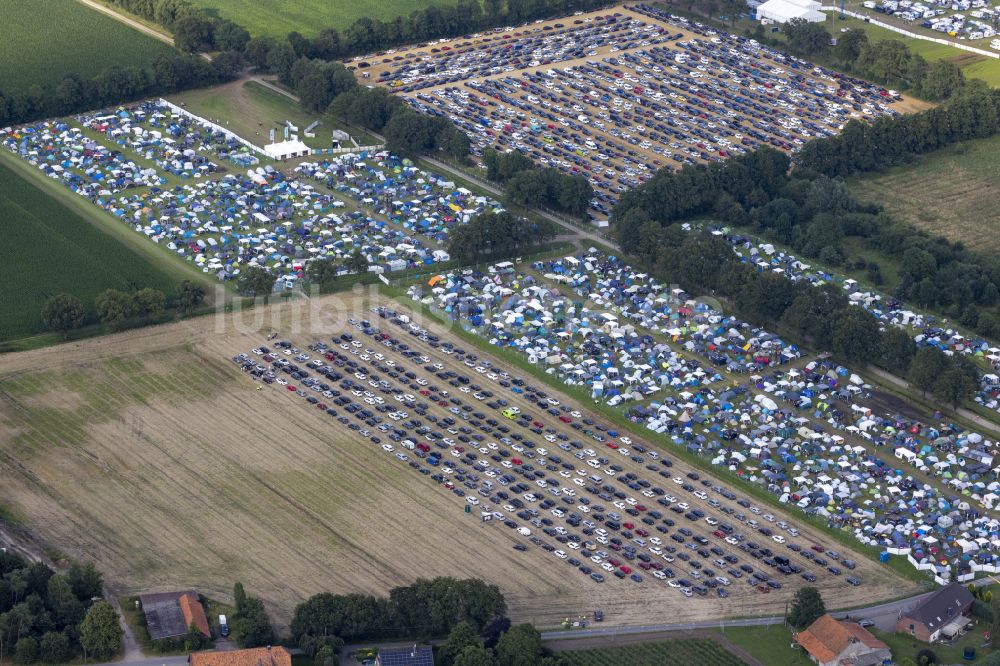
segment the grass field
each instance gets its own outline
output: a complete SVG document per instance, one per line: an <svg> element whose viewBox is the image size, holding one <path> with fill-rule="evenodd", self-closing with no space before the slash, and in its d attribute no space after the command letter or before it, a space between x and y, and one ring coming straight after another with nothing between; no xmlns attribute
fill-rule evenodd
<svg viewBox="0 0 1000 666"><path fill-rule="evenodd" d="M742 666L744 662L715 641L705 638L694 638L690 639L680 639L654 643L640 643L619 647L600 648L560 653L564 662L574 666L618 666L624 664L631 666L687 666L695 664L710 664L714 666Z"/></svg>
<svg viewBox="0 0 1000 666"><path fill-rule="evenodd" d="M929 61L944 59L952 61L959 65L967 78L980 78L992 87L1000 86L1000 60L983 56L929 41L911 38L879 26L846 16L844 20L839 20L834 12L827 12L826 28L835 36L844 28L863 28L871 41L894 40L904 42L913 53L920 55ZM985 44L979 44L979 48L986 48Z"/></svg>
<svg viewBox="0 0 1000 666"><path fill-rule="evenodd" d="M341 126L328 117L323 117L321 123L316 129L316 138L306 138L301 131L319 117L305 112L291 99L254 81L238 81L218 87L189 91L169 97L170 101L182 105L192 112L222 125L251 142L262 146L268 143L269 129L276 128L276 141L281 141L284 121L288 120L300 128L300 138L312 148L330 148L331 129L342 129L349 132L360 145L372 145L376 143L375 139L361 130Z"/></svg>
<svg viewBox="0 0 1000 666"><path fill-rule="evenodd" d="M813 663L805 652L791 647L793 640L791 631L787 626L773 626L747 627L731 627L726 629L724 633L725 638L745 650L759 662L768 666L809 666Z"/></svg>
<svg viewBox="0 0 1000 666"><path fill-rule="evenodd" d="M145 261L138 254L95 226L0 161L0 231L6 252L0 268L0 340L30 335L42 331L40 312L46 300L55 293L66 292L76 295L90 309L97 293L108 288L127 289L151 287L172 293L181 278Z"/></svg>
<svg viewBox="0 0 1000 666"><path fill-rule="evenodd" d="M879 174L870 174L849 181L852 190L860 200L882 203L894 217L934 234L943 235L951 240L963 242L967 247L985 251L997 251L1000 247L1000 208L995 204L1000 198L1000 136L958 144L917 158L914 162Z"/></svg>
<svg viewBox="0 0 1000 666"><path fill-rule="evenodd" d="M75 72L89 79L111 65L148 65L159 55L172 52L172 48L121 23L73 0L34 0L28 8L22 0L0 0L0 14L3 18L0 36L0 91L27 91L34 83L44 87L59 83L66 74Z"/></svg>
<svg viewBox="0 0 1000 666"><path fill-rule="evenodd" d="M412 11L434 5L449 5L453 0L356 0L349 2L342 0L260 0L251 4L240 0L192 0L193 4L208 9L214 14L234 21L244 26L254 35L282 37L295 30L307 36L316 36L321 29L329 27L344 30L360 17L372 17L384 20L390 20L398 16L408 16Z"/></svg>

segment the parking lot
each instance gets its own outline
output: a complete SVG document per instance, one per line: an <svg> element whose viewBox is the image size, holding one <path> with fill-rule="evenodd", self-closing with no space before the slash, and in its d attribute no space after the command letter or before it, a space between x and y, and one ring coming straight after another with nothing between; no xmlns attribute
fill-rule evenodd
<svg viewBox="0 0 1000 666"><path fill-rule="evenodd" d="M503 535L514 550L541 549L549 554L553 576L561 569L572 584L630 591L649 588L676 598L704 596L733 608L745 608L768 593L783 594L809 583L831 591L831 598L861 598L860 589L875 590L892 575L863 558L845 553L808 527L748 499L649 444L619 433L560 397L514 375L443 336L410 323L408 315L383 307L328 337L308 340L274 340L231 359L273 391L312 409L342 435L351 432L368 447L383 452L386 465L406 465Z"/></svg>
<svg viewBox="0 0 1000 666"><path fill-rule="evenodd" d="M849 119L869 119L916 109L921 105L887 90L805 62L747 39L711 30L696 23L641 4L424 45L420 48L387 52L357 59L349 63L364 84L384 84L420 110L447 116L472 137L475 149L519 150L542 164L587 176L597 191L591 212L596 218L606 217L620 193L645 181L660 168L720 160L766 144L791 152L810 138L834 135Z"/></svg>

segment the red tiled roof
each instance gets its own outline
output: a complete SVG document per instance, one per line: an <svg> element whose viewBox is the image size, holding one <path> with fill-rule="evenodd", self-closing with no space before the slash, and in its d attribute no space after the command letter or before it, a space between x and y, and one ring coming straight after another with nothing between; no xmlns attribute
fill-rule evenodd
<svg viewBox="0 0 1000 666"><path fill-rule="evenodd" d="M185 622L188 627L193 623L205 637L210 638L211 634L208 622L205 614L204 609L197 596L191 593L185 593L180 596L178 600Z"/></svg>
<svg viewBox="0 0 1000 666"><path fill-rule="evenodd" d="M195 652L190 655L190 666L291 666L291 654L284 648L279 646L271 647L257 648L229 651L215 651Z"/></svg>
<svg viewBox="0 0 1000 666"><path fill-rule="evenodd" d="M888 647L869 632L856 623L838 621L828 614L824 614L809 627L796 635L795 640L812 656L820 662L829 662L844 651L852 638L873 649L882 649Z"/></svg>

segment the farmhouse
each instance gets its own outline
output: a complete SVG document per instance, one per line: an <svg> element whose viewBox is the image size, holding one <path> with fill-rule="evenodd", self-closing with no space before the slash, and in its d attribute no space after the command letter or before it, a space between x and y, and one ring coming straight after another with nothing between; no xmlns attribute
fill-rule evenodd
<svg viewBox="0 0 1000 666"><path fill-rule="evenodd" d="M888 647L859 625L851 622L838 621L828 614L824 614L806 629L796 635L795 639L808 653L813 661L821 666L868 666L887 662L892 658Z"/></svg>
<svg viewBox="0 0 1000 666"><path fill-rule="evenodd" d="M972 594L960 584L952 584L938 590L925 600L902 614L896 625L896 632L907 633L922 641L933 642L943 638L950 638L960 633L970 621L965 615L970 609L974 599Z"/></svg>
<svg viewBox="0 0 1000 666"><path fill-rule="evenodd" d="M266 647L227 651L208 651L192 653L189 657L189 666L291 666L291 655L285 647L278 646L272 647Z"/></svg>
<svg viewBox="0 0 1000 666"><path fill-rule="evenodd" d="M152 640L159 640L184 636L193 623L206 638L212 637L205 613L197 594L193 591L185 591L142 595L140 601L146 620L148 632Z"/></svg>
<svg viewBox="0 0 1000 666"><path fill-rule="evenodd" d="M376 659L376 666L434 666L432 647L428 646L422 646L414 645L410 647L381 648Z"/></svg>

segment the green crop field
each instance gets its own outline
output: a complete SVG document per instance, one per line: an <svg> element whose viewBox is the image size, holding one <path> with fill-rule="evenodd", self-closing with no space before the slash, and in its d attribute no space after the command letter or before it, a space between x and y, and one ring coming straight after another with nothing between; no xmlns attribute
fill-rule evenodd
<svg viewBox="0 0 1000 666"><path fill-rule="evenodd" d="M565 662L577 666L616 666L627 663L631 666L688 666L694 664L711 664L715 666L742 666L745 662L711 639L695 638L697 639L680 639L655 643L641 643L619 647L591 649L561 653Z"/></svg>
<svg viewBox="0 0 1000 666"><path fill-rule="evenodd" d="M40 312L46 300L56 293L67 292L76 295L90 309L95 295L107 288L125 289L151 287L172 293L180 278L152 265L111 236L103 232L48 193L38 188L4 164L0 162L0 235L3 239L4 261L0 262L0 340L21 337L42 331Z"/></svg>
<svg viewBox="0 0 1000 666"><path fill-rule="evenodd" d="M261 0L251 3L240 0L192 0L193 4L206 8L214 14L243 25L254 35L283 37L293 30L307 36L316 36L321 29L329 27L344 30L359 18L370 17L382 20L389 20L399 16L407 16L413 11L435 5L451 4L455 0L355 0L351 2L323 0Z"/></svg>
<svg viewBox="0 0 1000 666"><path fill-rule="evenodd" d="M954 241L960 241L970 248L992 252L1000 249L1000 211L995 204L1000 198L1000 136L987 139L969 141L918 157L910 164L894 168L879 174L870 174L849 180L851 189L860 200L881 203L895 217L934 234L942 235Z"/></svg>
<svg viewBox="0 0 1000 666"><path fill-rule="evenodd" d="M159 55L174 51L171 47L73 0L33 0L29 3L19 0L0 0L0 14L3 18L0 28L0 91L27 91L34 83L44 87L59 83L67 73L75 73L90 78L111 65L148 65Z"/></svg>

